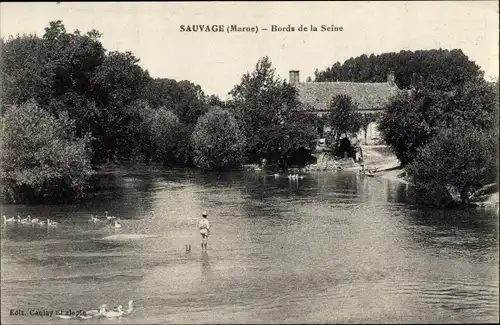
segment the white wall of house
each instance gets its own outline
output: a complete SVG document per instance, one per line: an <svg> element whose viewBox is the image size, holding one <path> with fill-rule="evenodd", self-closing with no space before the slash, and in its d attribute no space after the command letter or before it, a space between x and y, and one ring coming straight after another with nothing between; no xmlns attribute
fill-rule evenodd
<svg viewBox="0 0 500 325"><path fill-rule="evenodd" d="M371 122L368 126L366 133L366 136L364 130L360 130L357 135L358 139L360 140L362 144L373 144L380 140L381 136L380 132L378 128L378 123L376 122Z"/></svg>

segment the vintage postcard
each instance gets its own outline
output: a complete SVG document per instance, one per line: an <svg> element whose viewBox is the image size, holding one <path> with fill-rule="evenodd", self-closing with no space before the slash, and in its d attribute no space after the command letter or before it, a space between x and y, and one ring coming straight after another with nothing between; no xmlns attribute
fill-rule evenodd
<svg viewBox="0 0 500 325"><path fill-rule="evenodd" d="M499 121L499 3L495 1L374 1L186 2L0 2L0 106L1 324L124 324L439 323L496 323L499 319L498 125Z"/></svg>

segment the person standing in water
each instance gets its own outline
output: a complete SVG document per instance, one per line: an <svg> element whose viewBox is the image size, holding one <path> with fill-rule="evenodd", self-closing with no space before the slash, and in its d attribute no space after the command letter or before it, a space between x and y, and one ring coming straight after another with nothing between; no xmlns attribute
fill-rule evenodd
<svg viewBox="0 0 500 325"><path fill-rule="evenodd" d="M204 211L202 214L202 218L199 223L199 227L201 236L201 244L202 250L207 250L207 245L208 237L210 233L210 224L207 218L208 214Z"/></svg>

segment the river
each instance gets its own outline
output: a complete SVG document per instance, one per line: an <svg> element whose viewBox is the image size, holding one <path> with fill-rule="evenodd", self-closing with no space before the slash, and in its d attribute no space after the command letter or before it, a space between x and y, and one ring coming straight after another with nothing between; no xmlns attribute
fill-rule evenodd
<svg viewBox="0 0 500 325"><path fill-rule="evenodd" d="M496 322L499 316L499 286L498 211L481 209L463 211L427 209L413 205L408 186L390 180L364 177L356 172L340 171L311 173L294 182L285 177L276 178L263 172L206 173L193 170L171 170L144 166L100 173L96 178L98 189L81 202L72 205L2 206L2 215L49 218L60 223L56 228L9 223L1 226L1 324L87 324L218 323L409 323ZM53 316L29 315L35 311L74 311L94 309L104 303L111 307L121 304L125 307L132 298L135 310L117 319L63 320ZM205 209L212 228L207 252L202 252L197 224ZM104 215L105 211L121 218L122 228L111 229L102 223L88 223L90 214ZM156 219L149 218L150 211L155 211ZM191 252L186 252L186 245L191 245ZM24 315L10 315L22 311Z"/></svg>

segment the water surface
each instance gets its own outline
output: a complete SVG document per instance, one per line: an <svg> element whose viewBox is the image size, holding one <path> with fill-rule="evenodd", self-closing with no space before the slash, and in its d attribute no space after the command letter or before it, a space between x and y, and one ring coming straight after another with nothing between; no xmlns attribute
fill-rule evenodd
<svg viewBox="0 0 500 325"><path fill-rule="evenodd" d="M355 172L342 171L310 173L303 180L291 181L284 177L277 178L262 172L206 173L189 170L166 170L154 167L141 167L100 174L97 179L100 188L81 203L70 205L33 206L5 205L1 214L49 217L59 222L56 228L11 224L3 225L1 231L1 313L2 324L41 323L299 323L377 323L498 322L499 285L498 272L498 213L494 210L442 211L417 207L411 203L411 190L405 185L378 178L366 178ZM83 310L93 309L104 303L111 307L120 304L125 306L130 299L134 299L135 311L119 319L61 320L53 316L10 316L10 310ZM208 252L201 252L197 223L203 210L208 212L212 227ZM123 227L117 230L88 223L90 214L104 215L104 210L121 218ZM149 212L153 210L158 218L149 220ZM191 252L186 252L185 245L191 245Z"/></svg>

